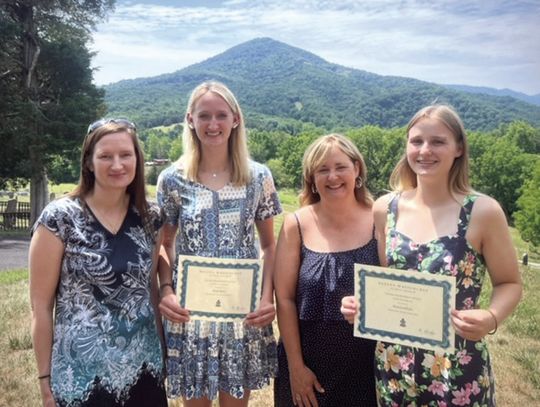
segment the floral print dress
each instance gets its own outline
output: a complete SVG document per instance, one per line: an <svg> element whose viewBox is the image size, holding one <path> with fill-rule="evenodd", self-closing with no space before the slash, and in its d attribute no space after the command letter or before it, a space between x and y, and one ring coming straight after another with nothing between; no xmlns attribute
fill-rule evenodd
<svg viewBox="0 0 540 407"><path fill-rule="evenodd" d="M65 197L52 202L45 208L34 226L34 231L40 224L55 234L63 242L64 250L56 296L54 328L51 361L51 389L58 406L140 406L167 406L165 397L163 352L156 325L154 308L151 299L151 285L152 257L156 235L162 221L156 204L150 211L151 220L147 228L143 227L141 217L134 206L130 206L120 229L113 235L100 223L86 204L78 198Z"/></svg>
<svg viewBox="0 0 540 407"><path fill-rule="evenodd" d="M484 341L470 341L456 335L455 342L455 353L451 354L414 348L390 343L378 342L376 349L375 359L378 402L380 406L432 406L437 407L456 406L495 407L494 380L487 346ZM389 203L387 219L387 259L389 267L419 272L446 275L456 277L456 296L455 309L474 309L477 305L486 270L483 257L470 246L465 237L473 205L478 195L466 195L460 214L457 233L439 238L423 244L417 244L405 235L396 230L399 194Z"/></svg>
<svg viewBox="0 0 540 407"><path fill-rule="evenodd" d="M255 237L255 221L268 219L279 214L282 210L270 171L266 166L250 161L251 181L245 186L226 185L217 192L184 177L183 171L175 164L163 171L158 178L157 198L165 213L166 223L178 226L176 241L177 261L179 254L223 258L252 259L259 258L258 244ZM243 398L246 390L263 388L277 372L276 344L271 325L261 328L247 326L242 323L201 321L195 321L179 324L166 321L165 330L167 349L167 391L169 398L184 397L188 399L206 397L212 400L216 398L220 389L236 398ZM176 263L173 270L173 281L175 285L178 277Z"/></svg>

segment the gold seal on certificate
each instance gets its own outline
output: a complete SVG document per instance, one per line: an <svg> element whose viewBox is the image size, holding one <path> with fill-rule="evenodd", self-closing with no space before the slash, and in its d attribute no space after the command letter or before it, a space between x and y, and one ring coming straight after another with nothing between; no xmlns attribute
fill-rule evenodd
<svg viewBox="0 0 540 407"><path fill-rule="evenodd" d="M258 259L229 259L188 256L179 256L178 265L178 273L177 294L181 306L189 310L191 319L199 319L216 321L236 321L243 320L248 313L253 311L257 308L261 294L262 278L262 261Z"/></svg>
<svg viewBox="0 0 540 407"><path fill-rule="evenodd" d="M356 336L431 350L441 350L453 354L455 334L451 319L451 310L454 306L456 289L454 277L424 273L413 270L400 270L360 264L355 264L355 296L361 309L354 323L354 335Z"/></svg>

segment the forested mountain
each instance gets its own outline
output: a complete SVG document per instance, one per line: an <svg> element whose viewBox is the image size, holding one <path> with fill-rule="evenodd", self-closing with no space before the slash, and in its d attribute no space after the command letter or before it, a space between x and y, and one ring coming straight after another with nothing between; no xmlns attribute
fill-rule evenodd
<svg viewBox="0 0 540 407"><path fill-rule="evenodd" d="M529 95L519 92L514 91L510 89L496 89L488 87L483 87L452 84L447 85L443 85L449 88L466 92L471 93L477 93L496 96L508 96L533 104L540 106L540 94L533 95Z"/></svg>
<svg viewBox="0 0 540 407"><path fill-rule="evenodd" d="M228 85L237 96L248 119L248 126L270 130L277 129L288 130L293 133L306 122L328 129L357 127L370 124L386 127L403 126L418 109L435 101L449 103L455 107L461 115L467 128L471 130L491 130L503 123L519 119L527 121L536 127L540 127L540 107L510 98L467 93L431 83L409 78L379 75L330 63L311 53L268 38L260 38L243 43L207 60L175 72L154 77L122 81L106 86L106 99L111 116L126 116L134 120L142 127L152 127L180 122L190 91L202 81L212 79L221 81Z"/></svg>

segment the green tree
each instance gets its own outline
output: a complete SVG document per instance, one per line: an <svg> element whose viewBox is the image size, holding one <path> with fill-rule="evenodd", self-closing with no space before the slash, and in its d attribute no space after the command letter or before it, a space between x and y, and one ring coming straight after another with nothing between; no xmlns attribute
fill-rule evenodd
<svg viewBox="0 0 540 407"><path fill-rule="evenodd" d="M265 163L272 159L277 158L279 146L292 136L282 131L263 131L254 129L249 131L248 136L248 145L251 157L258 162Z"/></svg>
<svg viewBox="0 0 540 407"><path fill-rule="evenodd" d="M176 137L171 143L170 149L169 151L168 158L172 161L176 161L182 154L183 148L182 141L181 137Z"/></svg>
<svg viewBox="0 0 540 407"><path fill-rule="evenodd" d="M278 157L282 162L285 173L290 177L289 181L293 184L286 187L296 188L300 188L302 184L302 161L305 150L320 134L314 133L303 133L298 136L286 139L284 143L279 146L278 151Z"/></svg>
<svg viewBox="0 0 540 407"><path fill-rule="evenodd" d="M540 154L540 129L535 128L525 121L514 121L509 124L503 126L499 130L503 135L503 137L507 139L525 152L529 153Z"/></svg>
<svg viewBox="0 0 540 407"><path fill-rule="evenodd" d="M165 133L161 132L152 132L146 140L145 145L145 152L148 160L168 158L169 153L171 148L171 141Z"/></svg>
<svg viewBox="0 0 540 407"><path fill-rule="evenodd" d="M92 71L90 67L91 54L86 45L90 39L89 34L95 23L102 20L106 13L113 6L114 0L85 0L75 1L53 0L4 0L0 5L1 32L2 72L0 89L12 92L6 103L0 107L0 120L3 124L0 143L10 145L0 157L0 161L8 155L8 161L17 165L1 166L0 179L17 178L30 179L31 199L31 222L33 222L48 200L47 167L51 165L53 155L74 151L73 145L79 143L85 127L103 111L102 94L92 83Z"/></svg>
<svg viewBox="0 0 540 407"><path fill-rule="evenodd" d="M518 209L514 214L515 224L524 240L529 241L536 246L540 245L540 159L537 158L534 170L530 179L526 181L522 189L522 193L517 202Z"/></svg>
<svg viewBox="0 0 540 407"><path fill-rule="evenodd" d="M497 199L506 212L509 217L513 214L516 209L516 202L519 197L521 188L525 180L531 173L534 162L531 158L531 155L526 154L518 147L506 138L499 138L490 144L485 151L480 157L476 157L472 162L471 171L473 175L473 187L478 190L491 196Z"/></svg>
<svg viewBox="0 0 540 407"><path fill-rule="evenodd" d="M394 167L404 150L406 138L404 129L383 129L377 126L364 126L364 127L346 132L346 135L351 138L362 154L367 167L368 177L367 186L376 198L388 190L388 183L390 175Z"/></svg>

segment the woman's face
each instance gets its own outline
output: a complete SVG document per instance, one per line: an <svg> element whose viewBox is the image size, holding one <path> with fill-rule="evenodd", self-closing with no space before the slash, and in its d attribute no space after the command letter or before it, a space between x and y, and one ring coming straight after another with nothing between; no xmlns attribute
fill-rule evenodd
<svg viewBox="0 0 540 407"><path fill-rule="evenodd" d="M188 125L195 130L197 136L201 143L202 148L227 147L229 138L231 134L232 129L238 125L238 117L236 117L227 103L221 96L210 91L199 98L194 105L192 112L187 114Z"/></svg>
<svg viewBox="0 0 540 407"><path fill-rule="evenodd" d="M90 169L94 174L95 178L95 187L99 187L106 190L125 189L131 184L135 177L137 162L135 150L131 135L124 131L105 135L95 144L91 158Z"/></svg>
<svg viewBox="0 0 540 407"><path fill-rule="evenodd" d="M409 131L406 150L408 164L415 173L420 177L447 177L456 158L462 155L462 149L461 144L457 142L454 134L439 120L435 118L421 118Z"/></svg>
<svg viewBox="0 0 540 407"><path fill-rule="evenodd" d="M338 146L333 146L325 159L318 168L314 171L314 182L321 199L341 199L350 195L354 195L356 179L359 175L359 163L354 163Z"/></svg>

